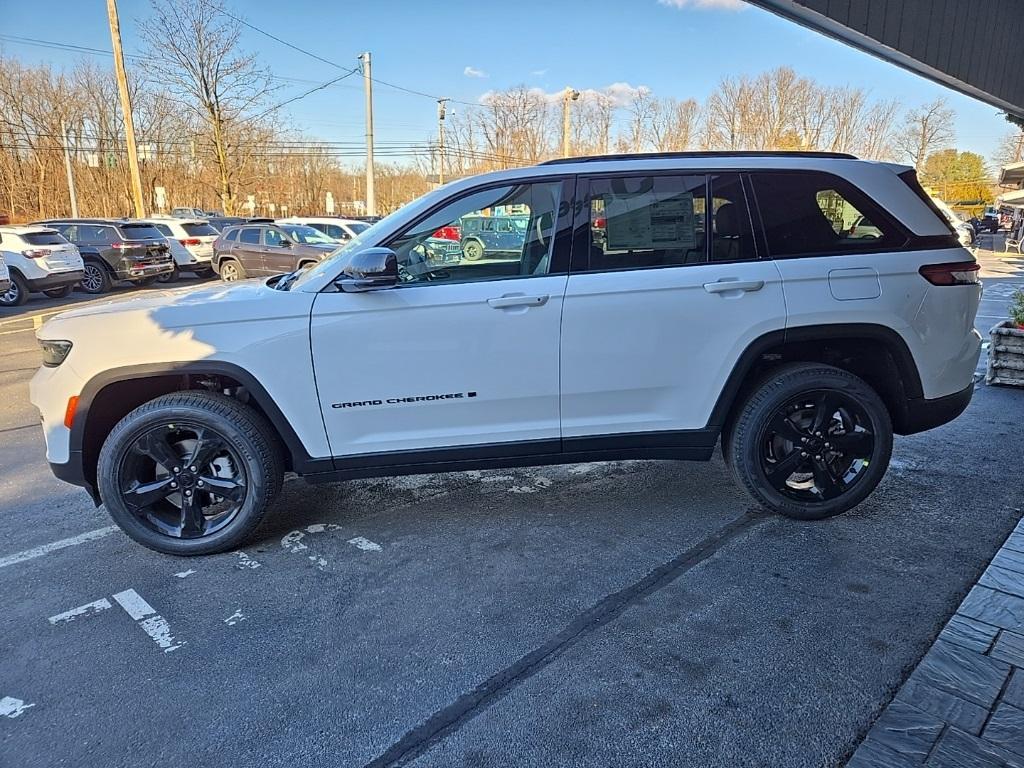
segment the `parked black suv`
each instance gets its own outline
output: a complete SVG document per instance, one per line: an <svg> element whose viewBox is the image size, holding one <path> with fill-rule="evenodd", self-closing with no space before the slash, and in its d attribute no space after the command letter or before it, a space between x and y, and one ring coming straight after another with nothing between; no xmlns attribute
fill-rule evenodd
<svg viewBox="0 0 1024 768"><path fill-rule="evenodd" d="M140 285L149 285L160 275L174 272L174 262L164 237L152 224L101 219L53 219L39 222L58 231L78 247L84 262L84 273L79 286L87 293L98 294L109 291L113 281L127 281Z"/></svg>
<svg viewBox="0 0 1024 768"><path fill-rule="evenodd" d="M293 224L250 223L244 225L228 227L214 243L213 267L223 280L230 281L252 277L286 273L315 264L341 246L340 242L309 226Z"/></svg>

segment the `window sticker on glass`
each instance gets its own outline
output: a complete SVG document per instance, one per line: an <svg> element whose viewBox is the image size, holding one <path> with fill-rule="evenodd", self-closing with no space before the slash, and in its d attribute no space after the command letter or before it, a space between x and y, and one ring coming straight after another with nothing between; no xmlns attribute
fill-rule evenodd
<svg viewBox="0 0 1024 768"><path fill-rule="evenodd" d="M625 195L615 194L604 196L604 208L606 215L606 227L607 249L612 250L667 249L690 249L696 246L696 238L693 197L691 193L682 193L671 198L658 200L653 192L647 191L639 194Z"/></svg>

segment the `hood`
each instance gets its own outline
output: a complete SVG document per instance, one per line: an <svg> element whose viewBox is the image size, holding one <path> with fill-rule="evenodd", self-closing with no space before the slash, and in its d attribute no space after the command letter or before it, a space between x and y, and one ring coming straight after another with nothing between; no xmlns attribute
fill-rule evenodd
<svg viewBox="0 0 1024 768"><path fill-rule="evenodd" d="M114 299L63 312L50 319L43 327L43 337L50 326L91 317L110 315L159 314L163 322L171 328L215 322L229 322L241 314L248 315L257 304L262 305L265 312L273 303L273 294L281 294L268 286L262 278L229 283L220 282L201 286L147 292L130 298ZM105 322L115 322L115 318L107 318Z"/></svg>

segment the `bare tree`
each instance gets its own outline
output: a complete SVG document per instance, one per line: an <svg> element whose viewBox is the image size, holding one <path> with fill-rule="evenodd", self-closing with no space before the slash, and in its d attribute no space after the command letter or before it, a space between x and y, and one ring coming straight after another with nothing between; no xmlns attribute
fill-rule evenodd
<svg viewBox="0 0 1024 768"><path fill-rule="evenodd" d="M655 100L649 126L649 139L655 150L662 152L689 150L694 141L701 112L700 105L693 99L678 101L673 99Z"/></svg>
<svg viewBox="0 0 1024 768"><path fill-rule="evenodd" d="M998 147L992 158L995 165L1000 167L1013 164L1024 162L1024 129L1018 129L1009 132L1002 138Z"/></svg>
<svg viewBox="0 0 1024 768"><path fill-rule="evenodd" d="M149 76L187 109L194 112L206 129L204 138L209 142L219 174L219 194L224 210L233 210L235 201L234 180L236 165L232 158L231 134L240 128L250 113L273 89L273 82L267 69L259 65L254 55L240 52L238 44L242 25L224 13L222 0L151 0L153 18L140 26L142 36L148 46L148 57L145 63Z"/></svg>
<svg viewBox="0 0 1024 768"><path fill-rule="evenodd" d="M906 114L902 131L897 135L895 143L898 151L920 171L928 155L937 150L945 148L951 145L955 137L954 122L956 113L948 105L945 98L940 97Z"/></svg>

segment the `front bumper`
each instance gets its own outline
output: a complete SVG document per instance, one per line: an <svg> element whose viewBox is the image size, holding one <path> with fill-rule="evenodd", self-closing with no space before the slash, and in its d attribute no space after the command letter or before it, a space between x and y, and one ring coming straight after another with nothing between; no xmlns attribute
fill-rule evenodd
<svg viewBox="0 0 1024 768"><path fill-rule="evenodd" d="M67 462L63 463L53 462L48 462L52 473L61 481L84 488L98 507L101 502L96 485L85 476L82 454L80 451L72 451Z"/></svg>

